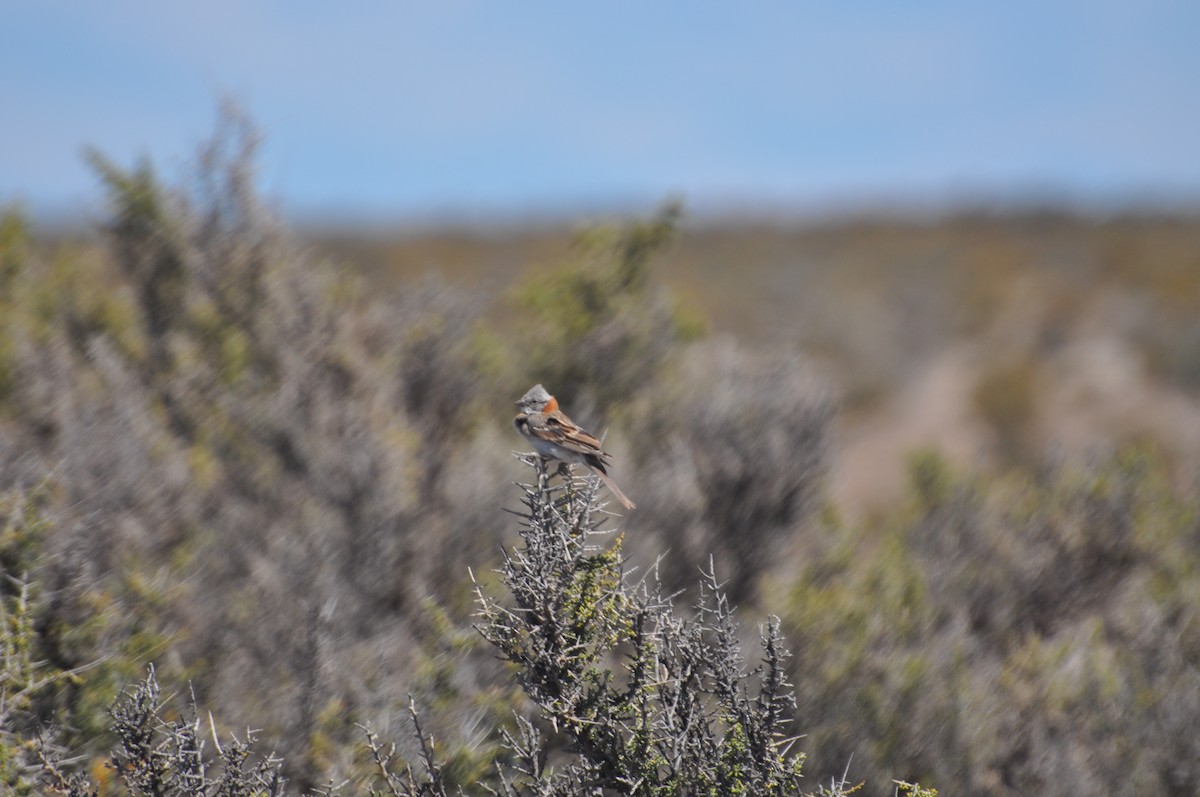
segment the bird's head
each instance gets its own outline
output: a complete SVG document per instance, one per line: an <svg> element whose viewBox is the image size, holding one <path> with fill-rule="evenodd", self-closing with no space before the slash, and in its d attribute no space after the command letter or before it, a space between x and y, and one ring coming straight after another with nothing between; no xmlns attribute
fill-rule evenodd
<svg viewBox="0 0 1200 797"><path fill-rule="evenodd" d="M523 412L543 412L549 404L556 403L554 397L539 383L534 386L521 397L516 403L517 407Z"/></svg>

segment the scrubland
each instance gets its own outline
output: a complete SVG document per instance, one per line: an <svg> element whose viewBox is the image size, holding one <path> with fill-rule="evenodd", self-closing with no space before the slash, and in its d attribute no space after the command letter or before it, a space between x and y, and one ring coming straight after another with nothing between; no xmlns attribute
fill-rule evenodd
<svg viewBox="0 0 1200 797"><path fill-rule="evenodd" d="M1157 214L1100 217L1041 211L768 223L688 221L672 204L646 220L527 231L438 231L395 236L287 230L254 193L253 134L231 118L178 180L92 156L110 198L103 227L93 236L40 239L15 208L0 223L0 559L4 572L0 775L9 790L155 794L146 761L183 773L188 726L226 755L205 774L212 789L253 728L257 754L275 751L292 792L338 785L343 793L478 793L521 768L564 777L540 792L528 771L519 793L815 793L864 782L861 794L893 794L896 780L935 785L948 795L1200 793L1200 535L1196 464L1200 446L1200 217ZM511 571L535 545L508 508L534 519L558 491L526 492L511 404L532 382L546 383L576 420L605 435L616 478L639 506L590 547L570 547L601 513L586 483L574 483L586 512L544 538L564 541L557 590ZM536 599L538 584L567 608L583 659L538 659L534 633L503 625L504 611ZM646 741L683 733L666 720L675 668L693 667L697 723L710 731L673 764ZM664 627L693 616L697 652L671 659L686 637L641 635L638 616ZM250 755L241 786L270 791L276 765ZM381 776L377 752L394 740L393 771L415 770L413 785ZM649 649L667 674L657 681L637 666ZM203 793L179 777L163 793ZM767 665L754 675L761 632ZM424 733L414 736L409 696Z"/></svg>

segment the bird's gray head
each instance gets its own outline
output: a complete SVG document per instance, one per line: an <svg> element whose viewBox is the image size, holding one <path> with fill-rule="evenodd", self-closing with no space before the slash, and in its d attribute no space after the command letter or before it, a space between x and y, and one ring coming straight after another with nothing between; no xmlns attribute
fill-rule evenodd
<svg viewBox="0 0 1200 797"><path fill-rule="evenodd" d="M553 398L540 382L534 386L515 403L524 412L538 412L542 410L549 401Z"/></svg>

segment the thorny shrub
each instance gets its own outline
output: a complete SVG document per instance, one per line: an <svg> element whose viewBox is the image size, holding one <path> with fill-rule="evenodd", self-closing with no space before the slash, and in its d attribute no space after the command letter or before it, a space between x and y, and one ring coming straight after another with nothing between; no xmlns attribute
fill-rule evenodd
<svg viewBox="0 0 1200 797"><path fill-rule="evenodd" d="M294 781L308 787L359 765L346 753L358 722L405 722L405 684L458 707L430 719L432 732L461 741L463 770L478 768L477 728L507 711L508 684L496 663L445 631L470 611L469 563L485 569L496 561L505 529L493 510L503 499L511 401L534 381L546 381L579 421L603 434L605 417L623 431L638 428L630 414L677 392L701 396L709 375L677 367L686 348L702 359L713 343L695 342L699 328L654 282L651 267L673 236L680 209L669 205L651 221L586 233L566 266L530 278L519 292L520 330L502 338L484 324L479 297L429 281L387 294L369 291L355 273L296 243L255 192L256 132L236 109L226 108L214 135L174 186L145 162L127 169L94 152L89 156L110 198L101 240L48 256L31 243L17 213L0 223L0 488L26 487L53 473L55 526L41 550L41 585L55 597L47 610L65 669L105 659L126 679L157 659L159 679L169 691L191 682L199 699L233 722L253 723L277 746ZM616 476L652 502L682 481L693 485L685 506L636 519L640 558L667 547L678 551L666 582L681 586L715 551L736 598L748 597L774 551L802 529L821 467L824 413L807 413L809 393L781 395L779 408L803 423L788 435L795 447L766 459L736 457L765 478L757 495L704 458L708 436L689 425L737 411L730 388L710 407L692 401L669 431L678 465L664 468L615 432L605 442L619 457ZM762 534L748 535L733 526L742 517L766 519ZM765 388L791 391L795 363ZM746 379L776 364L737 369Z"/></svg>
<svg viewBox="0 0 1200 797"><path fill-rule="evenodd" d="M710 566L698 603L690 613L679 613L650 573L637 578L625 571L619 543L605 547L607 514L595 480L566 476L555 484L543 460L532 454L522 458L536 476L524 489L519 545L508 554L499 576L510 594L501 602L478 587L478 631L512 667L533 711L517 717L513 729L500 729L503 750L490 783L453 784L433 742L411 708L420 761L399 760L395 747L367 728L365 746L378 771L362 787L372 794L396 797L447 797L454 793L498 793L508 796L575 797L607 795L800 795L803 758L783 732L795 703L783 667L788 657L776 617L761 626L760 662L748 670L733 609ZM278 758L253 755L251 735L221 739L211 718L206 729L193 700L172 719L152 670L144 682L126 691L112 710L112 770L130 796L149 797L220 794L283 794L284 782ZM43 755L43 782L70 797L92 797L97 788L62 769L52 753ZM818 792L833 797L848 793L842 781ZM322 793L347 793L331 784ZM209 737L217 756L206 751Z"/></svg>

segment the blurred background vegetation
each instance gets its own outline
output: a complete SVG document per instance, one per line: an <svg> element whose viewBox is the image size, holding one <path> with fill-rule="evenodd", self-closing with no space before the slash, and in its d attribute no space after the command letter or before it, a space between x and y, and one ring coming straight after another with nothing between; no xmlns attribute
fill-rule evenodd
<svg viewBox="0 0 1200 797"><path fill-rule="evenodd" d="M684 604L710 556L745 619L778 614L790 644L807 778L825 783L847 771L873 794L891 794L893 777L965 794L1200 794L1200 216L1167 213L1079 215L1051 208L918 219L875 215L793 223L691 222L675 202L646 219L532 228L422 230L402 234L284 227L255 192L255 132L231 111L181 179L91 154L109 203L97 230L46 233L12 207L0 219L0 548L4 639L0 710L0 780L32 792L22 761L36 728L53 721L58 745L109 794L107 706L153 662L165 692L194 695L224 729L256 728L300 788L361 777L369 762L357 723L403 742L411 692L461 784L483 777L520 697L508 673L471 627L470 569L486 585L513 530L502 509L516 501L512 402L534 381L544 382L617 456L613 473L640 508L620 523L632 565L655 564Z"/></svg>

